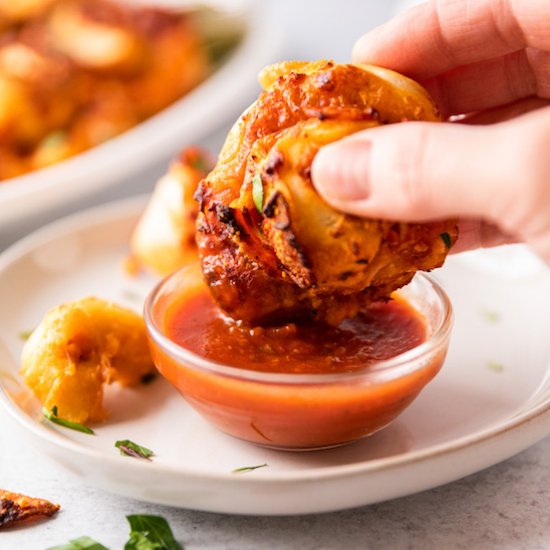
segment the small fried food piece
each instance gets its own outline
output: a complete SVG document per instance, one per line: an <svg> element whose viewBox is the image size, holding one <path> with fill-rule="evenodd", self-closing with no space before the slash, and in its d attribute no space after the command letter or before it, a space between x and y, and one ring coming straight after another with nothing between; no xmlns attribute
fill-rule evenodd
<svg viewBox="0 0 550 550"><path fill-rule="evenodd" d="M429 94L414 81L387 69L365 65L339 64L323 60L314 62L284 62L266 68L259 77L265 90L237 122L228 136L216 167L200 184L196 195L200 205L197 227L197 240L204 275L214 297L223 310L232 317L252 324L286 320L290 318L313 317L334 324L354 315L370 302L388 299L394 290L408 283L418 270L430 270L441 265L457 236L456 221L413 224L362 218L345 214L329 206L316 192L311 181L311 164L320 147L359 131L385 124L414 120L439 121L440 117Z"/></svg>
<svg viewBox="0 0 550 550"><path fill-rule="evenodd" d="M0 489L0 528L25 522L47 518L55 514L61 507L46 500L29 497L21 494Z"/></svg>
<svg viewBox="0 0 550 550"><path fill-rule="evenodd" d="M172 163L168 172L158 182L145 210L132 234L131 241L132 258L139 265L150 269L160 275L167 275L198 257L195 239L195 228L198 211L198 205L194 198L194 194L201 179L205 177L214 164L208 154L195 147L189 147L182 152L176 161Z"/></svg>
<svg viewBox="0 0 550 550"><path fill-rule="evenodd" d="M103 407L103 389L105 384L117 382L124 386L134 386L155 370L148 348L145 326L142 318L134 312L109 302L92 297L73 302L65 303L50 310L25 344L22 354L22 367L21 372L25 382L38 398L46 409L50 410L56 405L60 417L73 422L82 423L105 420L107 414Z"/></svg>

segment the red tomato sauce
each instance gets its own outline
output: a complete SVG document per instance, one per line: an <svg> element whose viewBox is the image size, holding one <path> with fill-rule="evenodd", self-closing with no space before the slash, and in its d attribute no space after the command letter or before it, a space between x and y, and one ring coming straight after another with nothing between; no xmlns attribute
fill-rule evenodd
<svg viewBox="0 0 550 550"><path fill-rule="evenodd" d="M281 326L249 328L227 319L218 309L209 294L205 291L190 297L173 311L173 316L166 319L165 329L169 338L181 346L204 358L230 366L264 372L309 374L316 373L334 373L352 371L398 355L422 343L427 336L423 318L407 303L400 300L373 304L363 313L352 319L345 320L337 328L318 322L289 323Z"/></svg>
<svg viewBox="0 0 550 550"><path fill-rule="evenodd" d="M183 276L184 289L175 288L154 303L153 314L162 333L181 347L201 358L263 374L257 380L256 373L206 367L184 354L175 355L151 338L151 352L159 370L198 412L224 432L244 440L279 449L307 449L324 448L357 440L386 426L409 405L440 368L447 349L443 347L401 367L376 370L374 362L395 356L426 340L428 331L423 316L402 299L372 305L364 314L332 328L320 323L291 324L278 327L248 328L227 319L217 308L203 282L190 284ZM315 379L302 380L294 374L314 374ZM277 373L286 373L286 380L280 380Z"/></svg>

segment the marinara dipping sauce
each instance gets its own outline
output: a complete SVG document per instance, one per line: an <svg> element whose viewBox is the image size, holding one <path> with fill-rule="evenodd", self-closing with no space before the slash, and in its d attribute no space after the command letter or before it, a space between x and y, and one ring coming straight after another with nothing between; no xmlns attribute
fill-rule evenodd
<svg viewBox="0 0 550 550"><path fill-rule="evenodd" d="M333 327L317 322L292 323L269 327L249 327L229 319L218 309L202 279L198 264L184 268L161 283L148 299L145 314L154 360L159 370L182 394L197 411L226 433L261 445L288 450L307 450L331 447L351 442L373 433L386 426L405 409L441 368L448 345L451 322L450 303L441 288L424 275L418 275L408 287L397 292L391 302L373 304L362 314Z"/></svg>

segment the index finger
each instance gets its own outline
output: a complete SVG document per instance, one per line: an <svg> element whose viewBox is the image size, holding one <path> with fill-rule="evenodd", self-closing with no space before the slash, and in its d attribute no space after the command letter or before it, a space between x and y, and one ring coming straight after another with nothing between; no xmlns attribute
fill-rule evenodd
<svg viewBox="0 0 550 550"><path fill-rule="evenodd" d="M528 47L550 51L550 35L547 28L547 22L550 17L550 2L546 0L449 0L433 0L414 7L360 38L354 47L353 62L381 65L420 80L436 76L457 67L501 56Z"/></svg>

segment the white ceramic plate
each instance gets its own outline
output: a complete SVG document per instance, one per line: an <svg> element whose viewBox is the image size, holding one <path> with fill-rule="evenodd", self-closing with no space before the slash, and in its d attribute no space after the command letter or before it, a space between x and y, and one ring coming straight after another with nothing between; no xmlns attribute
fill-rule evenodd
<svg viewBox="0 0 550 550"><path fill-rule="evenodd" d="M112 185L125 181L157 163L165 163L186 144L194 144L231 119L236 117L250 99L251 91L258 87L257 74L266 63L270 62L277 48L278 39L273 28L266 19L265 11L256 0L209 1L221 10L220 18L226 17L235 24L238 19L246 29L244 39L224 64L205 81L172 105L127 132L72 158L47 168L0 182L0 228L16 221L21 221ZM181 4L183 0L173 0L172 4Z"/></svg>
<svg viewBox="0 0 550 550"><path fill-rule="evenodd" d="M307 453L286 453L259 448L224 435L205 423L162 378L138 389L109 391L108 400L112 413L108 422L97 427L97 436L90 436L41 422L38 404L23 386L18 375L18 359L22 345L18 332L34 328L49 307L87 295L95 295L140 308L141 300L154 281L145 277L129 278L120 266L127 252L128 235L144 202L125 201L74 216L31 235L0 256L0 402L21 428L43 452L90 483L110 491L153 502L210 511L251 514L290 514L332 511L397 497L446 483L496 463L529 446L550 432L550 383L548 379L550 352L550 273L523 249L513 247L494 254L479 254L452 258L436 276L449 292L455 307L456 321L450 354L442 371L413 404L391 427L362 442L337 449ZM158 455L152 463L119 456L113 443L126 437L153 449ZM232 469L265 463L269 466L245 473L232 473Z"/></svg>

